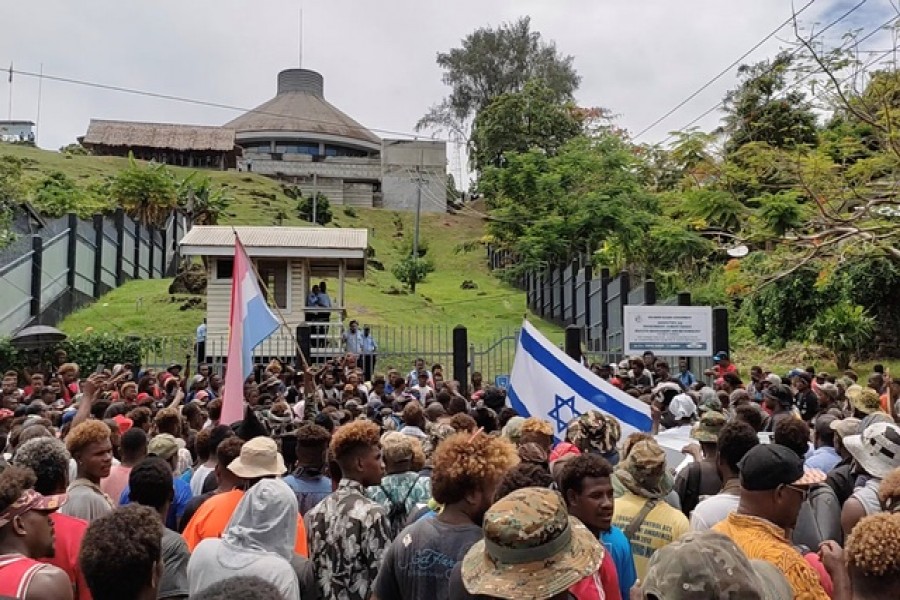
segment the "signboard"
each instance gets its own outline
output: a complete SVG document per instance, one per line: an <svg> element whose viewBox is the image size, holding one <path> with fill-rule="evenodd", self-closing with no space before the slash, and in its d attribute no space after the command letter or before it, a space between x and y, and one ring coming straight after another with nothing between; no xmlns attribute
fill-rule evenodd
<svg viewBox="0 0 900 600"><path fill-rule="evenodd" d="M507 389L509 385L509 375L499 375L495 377L495 386L502 389Z"/></svg>
<svg viewBox="0 0 900 600"><path fill-rule="evenodd" d="M624 353L630 355L640 355L647 351L660 355L681 356L712 356L714 352L712 346L712 308L708 306L677 306L659 305L643 306L625 305L624 310Z"/></svg>

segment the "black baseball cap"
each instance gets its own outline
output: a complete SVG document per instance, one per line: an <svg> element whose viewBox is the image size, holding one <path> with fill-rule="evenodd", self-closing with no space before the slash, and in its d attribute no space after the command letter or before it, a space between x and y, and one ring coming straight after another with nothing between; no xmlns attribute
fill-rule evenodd
<svg viewBox="0 0 900 600"><path fill-rule="evenodd" d="M743 489L750 491L764 491L773 490L782 485L794 485L799 486L810 485L824 481L825 474L815 469L805 470L803 460L793 450L778 444L760 444L748 451L738 464L740 472L740 482Z"/></svg>
<svg viewBox="0 0 900 600"><path fill-rule="evenodd" d="M791 388L783 384L775 384L767 387L763 393L764 397L770 397L778 402L782 407L789 407L793 405L794 400Z"/></svg>

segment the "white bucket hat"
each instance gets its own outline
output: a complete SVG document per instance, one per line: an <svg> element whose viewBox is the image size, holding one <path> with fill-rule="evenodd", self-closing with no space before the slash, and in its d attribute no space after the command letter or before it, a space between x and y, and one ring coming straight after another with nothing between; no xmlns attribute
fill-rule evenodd
<svg viewBox="0 0 900 600"><path fill-rule="evenodd" d="M280 476L286 472L286 466L274 440L267 437L260 436L252 439L242 446L239 457L233 460L227 467L229 471L244 479L254 479L263 477Z"/></svg>
<svg viewBox="0 0 900 600"><path fill-rule="evenodd" d="M670 414L676 419L681 419L695 416L697 412L697 406L693 399L688 394L677 394L671 401L668 407Z"/></svg>
<svg viewBox="0 0 900 600"><path fill-rule="evenodd" d="M883 478L891 471L900 466L900 427L892 423L876 422L865 428L862 434L849 436L843 439L842 443L865 471L872 476L879 479Z"/></svg>

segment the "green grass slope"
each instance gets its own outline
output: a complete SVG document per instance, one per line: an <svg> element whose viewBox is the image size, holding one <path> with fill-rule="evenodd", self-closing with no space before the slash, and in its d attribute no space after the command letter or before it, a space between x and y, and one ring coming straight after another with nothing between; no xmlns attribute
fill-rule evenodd
<svg viewBox="0 0 900 600"><path fill-rule="evenodd" d="M356 216L345 214L343 207L333 206L334 220L328 227L367 228L376 259L385 266L385 271L370 269L365 280L348 280L346 290L349 317L374 325L413 326L467 326L472 343L489 343L505 330L518 327L526 315L556 342L562 341L562 330L527 313L524 292L503 283L489 272L482 247L470 252L459 252L457 248L468 242L477 242L484 234L483 220L474 217L443 214L422 214L420 236L429 245L428 256L435 262L436 270L420 283L415 294L407 293L389 271L400 257L399 246L404 235L412 235L415 214L375 209L356 209ZM172 300L168 293L169 279L131 282L67 317L60 326L65 332L74 333L88 329L143 335L191 335L203 315L204 305L189 306L183 297ZM202 171L217 185L225 185L234 199L220 223L240 225L277 225L279 213L287 214L282 225L308 226L296 216L295 202L286 196L277 182L261 176L234 172ZM52 171L61 171L83 186L113 176L128 165L127 158L71 156L24 146L0 144L0 155L9 154L25 160L25 186L31 186ZM184 177L195 170L171 167L176 176ZM461 284L467 280L475 283L476 289L462 289Z"/></svg>

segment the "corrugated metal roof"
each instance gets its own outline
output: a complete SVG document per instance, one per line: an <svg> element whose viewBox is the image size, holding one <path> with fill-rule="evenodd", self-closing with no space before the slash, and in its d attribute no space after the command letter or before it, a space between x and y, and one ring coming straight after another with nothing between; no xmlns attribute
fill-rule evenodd
<svg viewBox="0 0 900 600"><path fill-rule="evenodd" d="M305 227L249 226L194 226L181 240L181 246L204 247L234 247L235 231L246 248L291 248L358 250L365 251L367 247L368 229Z"/></svg>

